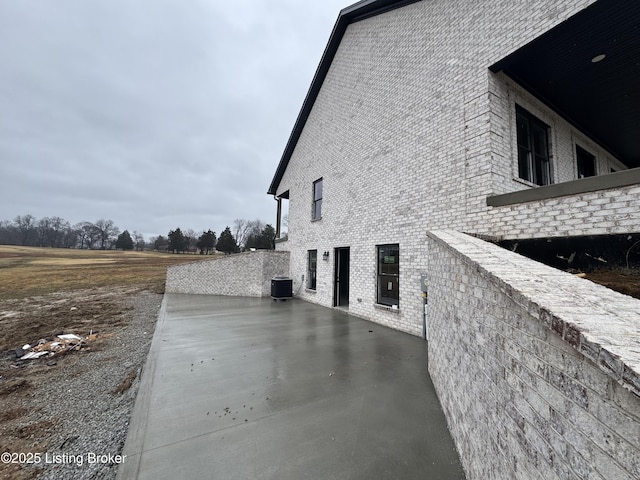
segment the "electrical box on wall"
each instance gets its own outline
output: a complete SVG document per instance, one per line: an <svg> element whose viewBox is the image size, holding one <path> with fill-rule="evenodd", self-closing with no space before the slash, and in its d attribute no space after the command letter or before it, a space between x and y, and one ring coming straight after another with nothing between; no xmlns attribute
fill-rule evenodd
<svg viewBox="0 0 640 480"><path fill-rule="evenodd" d="M422 273L420 278L421 290L424 293L428 292L427 291L427 274Z"/></svg>

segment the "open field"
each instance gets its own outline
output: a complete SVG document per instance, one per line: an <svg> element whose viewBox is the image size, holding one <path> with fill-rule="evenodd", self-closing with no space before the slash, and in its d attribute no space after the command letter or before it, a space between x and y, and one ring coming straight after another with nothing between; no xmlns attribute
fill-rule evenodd
<svg viewBox="0 0 640 480"><path fill-rule="evenodd" d="M164 288L167 267L174 264L211 258L198 255L178 255L149 252L96 251L0 246L0 452L36 454L81 454L92 451L107 454L119 454L126 435L127 424L137 389L136 381L147 354ZM115 478L117 465L88 466L44 464L0 463L0 478L15 480L37 478ZM61 333L78 335L84 340L78 348L33 360L19 360L16 350L27 344L33 345L54 340Z"/></svg>
<svg viewBox="0 0 640 480"><path fill-rule="evenodd" d="M83 250L42 248L0 245L0 299L19 298L56 292L63 290L73 290L109 286L136 286L148 288L158 293L163 291L167 267L171 265L208 258L199 255L174 254L151 252Z"/></svg>

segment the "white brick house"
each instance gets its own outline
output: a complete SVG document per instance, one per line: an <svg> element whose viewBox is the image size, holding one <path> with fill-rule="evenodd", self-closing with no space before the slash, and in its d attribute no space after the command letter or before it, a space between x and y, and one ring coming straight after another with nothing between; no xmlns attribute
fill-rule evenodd
<svg viewBox="0 0 640 480"><path fill-rule="evenodd" d="M288 202L288 236L277 241L276 250L289 251L289 270L299 297L322 305L347 309L352 314L419 336L427 326L429 369L468 479L636 479L640 471L640 301L502 249L479 238L519 239L640 233L640 3L636 0L538 0L534 1L364 0L341 11L268 192L278 200L278 233L283 202ZM422 285L429 287L429 305L423 306Z"/></svg>
<svg viewBox="0 0 640 480"><path fill-rule="evenodd" d="M341 11L268 192L280 202L289 201L288 237L277 241L277 250L290 251L290 273L299 297L325 306L347 308L350 313L417 335L423 334L423 306L420 278L428 273L429 253L426 232L445 229L503 238L639 232L638 214L640 149L638 139L638 3L630 0L564 0L461 2L446 0L363 0ZM510 198L510 192L535 192L533 199ZM608 214L595 217L579 207L592 207ZM612 201L621 194L623 202Z"/></svg>

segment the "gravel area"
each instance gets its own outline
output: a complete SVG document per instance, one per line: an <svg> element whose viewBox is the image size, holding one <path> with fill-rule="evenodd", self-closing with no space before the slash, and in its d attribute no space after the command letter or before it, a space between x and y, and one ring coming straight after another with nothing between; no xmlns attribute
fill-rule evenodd
<svg viewBox="0 0 640 480"><path fill-rule="evenodd" d="M146 291L121 291L113 291L114 300L123 309L113 330L106 328L102 339L91 344L89 350L70 353L54 361L39 359L24 365L8 365L5 358L4 376L0 380L0 399L4 413L3 423L5 428L10 427L11 438L3 431L2 452L40 454L39 462L31 465L21 463L0 465L0 478L17 479L29 478L46 479L115 479L118 468L118 460L115 456L121 453L126 438L129 421L139 384L139 379L151 342L162 296Z"/></svg>

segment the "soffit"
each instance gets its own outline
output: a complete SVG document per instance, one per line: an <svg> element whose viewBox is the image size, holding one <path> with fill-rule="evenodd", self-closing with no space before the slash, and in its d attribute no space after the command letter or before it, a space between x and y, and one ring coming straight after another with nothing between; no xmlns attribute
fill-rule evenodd
<svg viewBox="0 0 640 480"><path fill-rule="evenodd" d="M555 111L630 167L640 167L640 0L599 0L590 6L506 57L490 67L493 72L503 71ZM601 54L607 55L602 61L594 63L591 59Z"/></svg>

